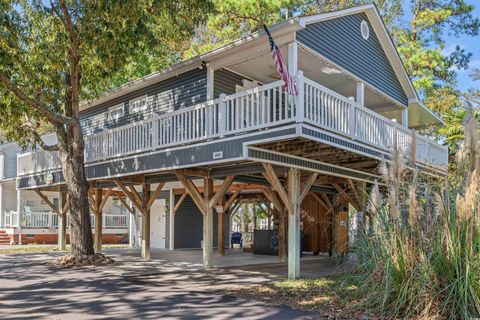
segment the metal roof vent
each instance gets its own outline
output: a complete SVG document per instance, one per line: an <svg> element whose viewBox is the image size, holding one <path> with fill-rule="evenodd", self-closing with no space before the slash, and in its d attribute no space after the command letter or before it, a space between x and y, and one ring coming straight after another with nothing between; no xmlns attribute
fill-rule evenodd
<svg viewBox="0 0 480 320"><path fill-rule="evenodd" d="M369 36L369 28L368 23L364 20L362 20L360 26L361 33L362 37L366 40L368 40Z"/></svg>

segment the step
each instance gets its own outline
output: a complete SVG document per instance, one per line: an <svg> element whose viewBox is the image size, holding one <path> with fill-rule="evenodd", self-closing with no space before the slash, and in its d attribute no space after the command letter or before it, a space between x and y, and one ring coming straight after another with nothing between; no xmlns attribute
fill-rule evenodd
<svg viewBox="0 0 480 320"><path fill-rule="evenodd" d="M10 244L10 240L5 240L7 241L3 240L0 240L0 245L9 245Z"/></svg>
<svg viewBox="0 0 480 320"><path fill-rule="evenodd" d="M0 235L5 234L6 234L6 230L0 230Z"/></svg>

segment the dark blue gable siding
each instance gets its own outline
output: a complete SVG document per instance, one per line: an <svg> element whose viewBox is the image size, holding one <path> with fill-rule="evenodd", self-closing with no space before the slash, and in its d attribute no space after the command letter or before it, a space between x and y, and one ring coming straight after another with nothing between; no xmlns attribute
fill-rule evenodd
<svg viewBox="0 0 480 320"><path fill-rule="evenodd" d="M81 113L81 122L84 133L89 134L124 125L150 117L154 113L158 114L191 106L206 101L206 70L197 68L174 77L162 81L136 91L129 93L117 98L95 107L88 109ZM157 102L148 105L148 109L130 115L128 102L135 98L145 96ZM124 116L116 120L108 119L107 114L110 107L117 105L124 102Z"/></svg>
<svg viewBox="0 0 480 320"><path fill-rule="evenodd" d="M359 78L367 82L402 104L408 106L408 99L369 21L365 13L359 13L325 21L309 25L304 29L297 32L297 40L353 74ZM368 22L370 29L370 35L367 41L362 37L360 29L360 24L363 19Z"/></svg>

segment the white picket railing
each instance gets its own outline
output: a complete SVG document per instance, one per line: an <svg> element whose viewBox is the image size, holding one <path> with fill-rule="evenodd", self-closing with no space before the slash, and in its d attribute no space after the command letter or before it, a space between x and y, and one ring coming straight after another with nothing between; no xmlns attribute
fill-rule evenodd
<svg viewBox="0 0 480 320"><path fill-rule="evenodd" d="M219 117L222 122L219 125L220 129L220 135L229 134L259 129L272 125L277 125L291 121L295 116L295 102L294 98L286 93L283 84L282 80L265 85L250 89L228 96L222 96L220 99L220 114L225 116Z"/></svg>
<svg viewBox="0 0 480 320"><path fill-rule="evenodd" d="M3 223L3 227L6 228L13 228L18 227L18 213L15 211L6 211L4 212Z"/></svg>
<svg viewBox="0 0 480 320"><path fill-rule="evenodd" d="M333 132L387 151L392 153L395 143L401 152L406 155L411 151L414 132L381 115L365 107L359 105L355 102L311 80L304 78L304 99L305 121L311 124ZM427 164L439 166L446 168L448 161L448 151L446 147L442 146L437 143L417 134L416 136L417 140L416 150L417 160Z"/></svg>
<svg viewBox="0 0 480 320"><path fill-rule="evenodd" d="M37 212L26 212L22 213L19 225L19 217L16 211L3 211L3 219L0 219L0 228L17 228L20 226L23 228L54 228L58 227L58 216L56 213L43 211ZM103 228L121 229L128 227L128 220L129 216L125 214L114 214L104 213L102 216ZM95 215L90 214L92 228L95 228ZM67 226L70 226L70 215L67 215Z"/></svg>
<svg viewBox="0 0 480 320"><path fill-rule="evenodd" d="M149 119L84 137L86 145L85 152L86 162L98 161L141 152L212 139L229 135L238 134L294 122L304 122L386 151L391 152L395 144L405 153L410 150L412 139L412 131L311 80L304 77L300 71L296 80L300 93L297 98L287 94L281 80L227 96L222 94L220 98L190 107L156 116ZM436 165L446 168L448 161L448 153L446 148L426 138L418 136L417 145L418 160L424 163ZM36 155L18 155L18 174L23 175L44 170L45 163L56 160L55 168L59 168L58 154L50 153L43 161L41 152ZM152 99L149 103L161 103Z"/></svg>

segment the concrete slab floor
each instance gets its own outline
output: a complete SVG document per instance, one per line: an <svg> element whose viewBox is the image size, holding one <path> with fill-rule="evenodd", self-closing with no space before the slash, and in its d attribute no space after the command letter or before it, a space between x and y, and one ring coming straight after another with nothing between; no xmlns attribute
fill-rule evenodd
<svg viewBox="0 0 480 320"><path fill-rule="evenodd" d="M264 301L224 294L224 289L274 281L282 278L278 263L255 265L251 264L241 267L226 266L204 271L198 261L201 250L178 252L155 252L156 257L150 261L140 260L138 252L121 249L109 249L105 252L117 261L114 265L101 267L87 267L71 269L59 268L46 263L64 253L32 254L16 254L0 256L0 319L121 319L130 318L155 319L321 319L320 314L292 309L282 305L266 305ZM237 256L233 253L230 259L254 259L249 256ZM307 259L309 263L328 261L325 259ZM262 261L270 260L276 257L269 257Z"/></svg>

